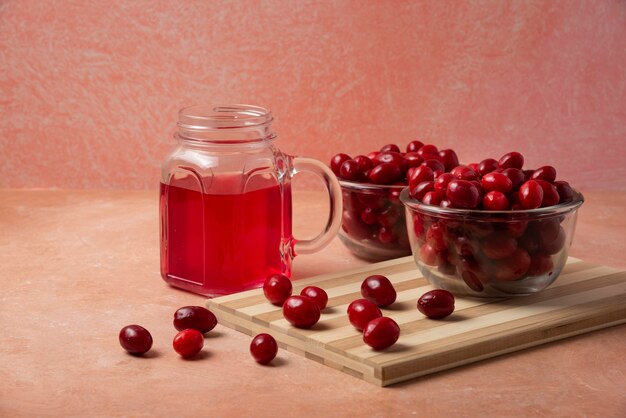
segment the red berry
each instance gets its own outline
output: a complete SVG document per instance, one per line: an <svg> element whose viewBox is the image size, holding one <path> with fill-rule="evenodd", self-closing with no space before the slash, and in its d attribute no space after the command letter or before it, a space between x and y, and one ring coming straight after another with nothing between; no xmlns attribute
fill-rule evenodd
<svg viewBox="0 0 626 418"><path fill-rule="evenodd" d="M434 179L434 173L432 169L427 166L422 165L416 168L412 168L407 171L407 175L409 187L416 187L419 183L433 181Z"/></svg>
<svg viewBox="0 0 626 418"><path fill-rule="evenodd" d="M436 176L445 172L445 168L443 164L439 161L435 159L427 159L422 162L421 166L426 166L430 168Z"/></svg>
<svg viewBox="0 0 626 418"><path fill-rule="evenodd" d="M392 228L388 226L381 226L378 231L376 237L377 235L378 240L383 244L389 244L395 241L397 237Z"/></svg>
<svg viewBox="0 0 626 418"><path fill-rule="evenodd" d="M527 272L528 276L537 276L549 273L554 267L553 262L550 256L544 254L538 253L531 256L531 261L530 266Z"/></svg>
<svg viewBox="0 0 626 418"><path fill-rule="evenodd" d="M538 180L538 179L546 181L552 184L555 180L557 175L555 167L550 166L543 166L533 171L535 172L531 175L531 179Z"/></svg>
<svg viewBox="0 0 626 418"><path fill-rule="evenodd" d="M456 179L463 180L471 181L479 179L478 173L473 169L467 166L460 165L452 169L450 172Z"/></svg>
<svg viewBox="0 0 626 418"><path fill-rule="evenodd" d="M436 289L425 293L417 300L417 307L420 312L431 319L440 319L449 316L454 311L455 305L455 300L453 295L448 291L441 289Z"/></svg>
<svg viewBox="0 0 626 418"><path fill-rule="evenodd" d="M551 255L556 254L563 248L565 241L565 232L563 228L559 226L556 236L550 241L546 236L542 241L540 247L546 254Z"/></svg>
<svg viewBox="0 0 626 418"><path fill-rule="evenodd" d="M571 187L568 182L564 181L557 181L553 184L555 184L557 191L559 195L559 203L565 203L573 201L574 195L573 189Z"/></svg>
<svg viewBox="0 0 626 418"><path fill-rule="evenodd" d="M360 168L358 163L354 160L347 160L341 165L339 173L340 177L347 180L352 181L358 181L362 178L363 174Z"/></svg>
<svg viewBox="0 0 626 418"><path fill-rule="evenodd" d="M409 186L409 194L412 198L417 200L422 201L426 193L434 191L434 181L425 181L418 184L413 187Z"/></svg>
<svg viewBox="0 0 626 418"><path fill-rule="evenodd" d="M350 303L347 309L348 318L351 324L361 332L371 320L382 317L382 313L376 304L366 299L359 299Z"/></svg>
<svg viewBox="0 0 626 418"><path fill-rule="evenodd" d="M509 193L512 189L513 184L511 180L505 174L496 172L492 172L487 174L482 177L481 182L481 186L486 192L491 191L497 191L501 192L505 194Z"/></svg>
<svg viewBox="0 0 626 418"><path fill-rule="evenodd" d="M538 208L541 206L543 199L543 190L541 186L537 181L533 180L529 180L520 186L518 197L519 198L519 202L524 209L531 209Z"/></svg>
<svg viewBox="0 0 626 418"><path fill-rule="evenodd" d="M204 341L203 335L198 331L194 329L186 329L179 332L175 337L173 341L173 348L178 354L184 358L190 358L198 354L203 347Z"/></svg>
<svg viewBox="0 0 626 418"><path fill-rule="evenodd" d="M375 350L383 350L393 345L398 340L400 333L400 328L396 322L392 319L387 317L380 317L369 322L365 328L363 334L363 341Z"/></svg>
<svg viewBox="0 0 626 418"><path fill-rule="evenodd" d="M509 201L506 196L506 195L499 191L490 191L484 196L482 200L483 208L486 210L498 211L507 210L510 205Z"/></svg>
<svg viewBox="0 0 626 418"><path fill-rule="evenodd" d="M417 140L413 140L407 144L406 151L407 153L416 152L421 148L422 148L424 144L421 141Z"/></svg>
<svg viewBox="0 0 626 418"><path fill-rule="evenodd" d="M390 151L399 153L400 152L400 148L395 144L385 144L380 150L380 152L388 152Z"/></svg>
<svg viewBox="0 0 626 418"><path fill-rule="evenodd" d="M425 204L436 206L439 206L442 200L446 197L445 192L436 190L428 192L423 196L422 201Z"/></svg>
<svg viewBox="0 0 626 418"><path fill-rule="evenodd" d="M424 160L420 155L415 152L409 152L404 155L405 163L408 168L420 166Z"/></svg>
<svg viewBox="0 0 626 418"><path fill-rule="evenodd" d="M265 281L263 287L264 294L267 300L274 305L281 306L284 302L292 293L292 282L287 276L280 274L275 274L268 277Z"/></svg>
<svg viewBox="0 0 626 418"><path fill-rule="evenodd" d="M512 255L506 258L502 259L495 263L494 268L494 275L497 281L511 281L516 280L524 276L529 269L531 260L528 252L523 249L518 248Z"/></svg>
<svg viewBox="0 0 626 418"><path fill-rule="evenodd" d="M512 183L512 190L514 191L518 190L521 185L526 181L524 174L521 169L513 168L507 168L502 171L502 174L506 175L510 179Z"/></svg>
<svg viewBox="0 0 626 418"><path fill-rule="evenodd" d="M450 200L455 207L460 208L472 209L477 207L481 201L481 196L479 188L474 184L469 181L463 180L452 180L448 185L446 193L447 198Z"/></svg>
<svg viewBox="0 0 626 418"><path fill-rule="evenodd" d="M390 305L395 302L397 294L392 284L387 277L380 275L374 275L366 277L361 286L361 293L364 298L373 302L380 307L385 307Z"/></svg>
<svg viewBox="0 0 626 418"><path fill-rule="evenodd" d="M419 255L419 259L425 264L431 266L436 266L438 263L438 255L434 248L430 244L424 243L420 248Z"/></svg>
<svg viewBox="0 0 626 418"><path fill-rule="evenodd" d="M340 168L342 164L346 161L351 159L349 155L343 153L339 153L334 156L331 160L331 161L330 165L331 169L336 176L340 176Z"/></svg>
<svg viewBox="0 0 626 418"><path fill-rule="evenodd" d="M470 163L466 165L473 170L479 175L479 164L477 163Z"/></svg>
<svg viewBox="0 0 626 418"><path fill-rule="evenodd" d="M522 170L522 172L524 176L524 182L532 179L532 175L534 174L534 170Z"/></svg>
<svg viewBox="0 0 626 418"><path fill-rule="evenodd" d="M499 167L504 169L511 168L516 168L521 170L523 166L524 160L523 156L519 152L510 152L501 157L499 161Z"/></svg>
<svg viewBox="0 0 626 418"><path fill-rule="evenodd" d="M278 351L278 346L276 341L271 335L264 333L255 336L252 340L250 346L250 352L252 356L258 363L263 364L267 364L275 358Z"/></svg>
<svg viewBox="0 0 626 418"><path fill-rule="evenodd" d="M517 241L513 238L505 234L494 233L486 238L482 242L482 252L488 257L492 259L502 259L511 256L517 249Z"/></svg>
<svg viewBox="0 0 626 418"><path fill-rule="evenodd" d="M451 171L455 167L459 165L458 155L451 149L445 149L439 151L439 155L441 158L446 172Z"/></svg>
<svg viewBox="0 0 626 418"><path fill-rule="evenodd" d="M328 300L328 296L326 292L322 289L316 286L308 286L303 288L300 294L307 297L311 298L317 305L320 311L326 308Z"/></svg>
<svg viewBox="0 0 626 418"><path fill-rule="evenodd" d="M398 209L392 206L386 209L377 216L378 223L382 226L391 226L395 225L398 220L400 219L401 215Z"/></svg>
<svg viewBox="0 0 626 418"><path fill-rule="evenodd" d="M376 223L377 221L378 215L377 210L369 207L367 207L361 212L360 217L363 222L368 225L372 225Z"/></svg>
<svg viewBox="0 0 626 418"><path fill-rule="evenodd" d="M296 295L290 297L284 302L282 310L283 310L283 315L287 321L297 328L309 328L316 324L320 317L320 310L317 304L311 299L305 296L300 296Z"/></svg>
<svg viewBox="0 0 626 418"><path fill-rule="evenodd" d="M217 325L217 319L213 313L204 307L198 306L186 306L178 309L174 314L173 326L179 331L190 328L198 331L203 334L212 330Z"/></svg>
<svg viewBox="0 0 626 418"><path fill-rule="evenodd" d="M435 180L435 190L437 191L441 191L445 192L450 181L454 180L456 178L450 173L445 173L438 176Z"/></svg>
<svg viewBox="0 0 626 418"><path fill-rule="evenodd" d="M374 165L372 161L368 157L361 155L357 155L359 156L354 157L354 161L356 161L359 167L359 169L362 173L366 173L366 172L374 167Z"/></svg>
<svg viewBox="0 0 626 418"><path fill-rule="evenodd" d="M378 154L373 162L376 166L383 163L391 163L396 165L400 168L402 172L405 172L408 167L407 162L403 155L398 152L393 152L390 151L386 152L382 152Z"/></svg>
<svg viewBox="0 0 626 418"><path fill-rule="evenodd" d="M475 273L469 270L466 270L461 273L462 280L473 290L477 292L481 292L485 289L481 281Z"/></svg>
<svg viewBox="0 0 626 418"><path fill-rule="evenodd" d="M367 157L376 165L375 161L378 155L379 153L380 155L380 151L374 151L367 154Z"/></svg>
<svg viewBox="0 0 626 418"><path fill-rule="evenodd" d="M120 331L119 336L120 345L129 353L135 355L140 355L146 353L152 347L153 341L152 337L148 330L138 325L133 325L124 326Z"/></svg>
<svg viewBox="0 0 626 418"><path fill-rule="evenodd" d="M425 144L416 151L422 156L427 155L437 155L438 157L438 152L439 152L436 146L431 144Z"/></svg>
<svg viewBox="0 0 626 418"><path fill-rule="evenodd" d="M375 184L387 185L392 184L398 181L402 178L402 174L401 170L398 165L391 163L383 163L371 169L368 176L370 181Z"/></svg>
<svg viewBox="0 0 626 418"><path fill-rule="evenodd" d="M479 163L479 173L482 177L483 176L494 171L498 168L498 163L495 159L491 158L489 158L484 160Z"/></svg>
<svg viewBox="0 0 626 418"><path fill-rule="evenodd" d="M560 198L556 186L544 180L537 179L536 182L539 183L543 191L543 197L541 207L546 207L555 205L559 203Z"/></svg>
<svg viewBox="0 0 626 418"><path fill-rule="evenodd" d="M426 235L426 242L433 247L436 252L440 252L445 251L447 247L444 236L444 228L441 223L435 221L429 228Z"/></svg>

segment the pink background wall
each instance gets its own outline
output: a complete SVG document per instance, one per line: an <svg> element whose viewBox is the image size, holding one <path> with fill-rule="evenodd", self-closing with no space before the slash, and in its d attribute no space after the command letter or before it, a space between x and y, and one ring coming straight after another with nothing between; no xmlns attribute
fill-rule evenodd
<svg viewBox="0 0 626 418"><path fill-rule="evenodd" d="M516 149L524 153L530 166L553 163L561 176L579 187L626 188L626 1L318 1L274 0L262 1L43 1L0 0L0 187L133 188L156 188L160 162L173 143L171 136L180 106L201 103L251 103L270 107L275 114L280 148L287 152L328 160L334 152L363 153L387 143L422 138L444 147L454 147L463 161L470 162Z"/></svg>

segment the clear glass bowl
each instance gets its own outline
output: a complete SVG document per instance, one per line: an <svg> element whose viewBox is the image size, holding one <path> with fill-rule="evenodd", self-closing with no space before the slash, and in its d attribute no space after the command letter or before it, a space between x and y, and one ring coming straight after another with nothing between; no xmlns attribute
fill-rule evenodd
<svg viewBox="0 0 626 418"><path fill-rule="evenodd" d="M400 193L405 186L390 186L351 182L344 180L339 180L342 190L343 207L342 220L342 225L339 231L339 238L348 249L358 257L371 261L380 261L410 255L411 249L407 233L404 207L399 198Z"/></svg>
<svg viewBox="0 0 626 418"><path fill-rule="evenodd" d="M578 209L584 201L583 195L575 191L573 201L549 207L516 211L490 211L444 208L424 204L409 197L407 188L399 196L406 209L407 230L415 262L422 273L434 286L459 294L482 297L518 296L532 294L546 288L556 280L565 265L575 229Z"/></svg>

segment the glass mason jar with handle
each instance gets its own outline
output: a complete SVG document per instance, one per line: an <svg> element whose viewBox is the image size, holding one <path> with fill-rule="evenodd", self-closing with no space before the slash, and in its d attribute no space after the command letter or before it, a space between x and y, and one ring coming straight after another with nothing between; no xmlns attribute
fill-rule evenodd
<svg viewBox="0 0 626 418"><path fill-rule="evenodd" d="M177 139L178 145L167 157L162 166L160 190L160 220L161 276L170 285L207 296L224 295L261 286L268 275L279 273L291 276L291 263L296 254L314 253L327 245L337 232L341 221L341 190L337 180L330 169L317 160L286 155L274 146L275 135L271 128L272 114L264 108L248 105L230 105L226 106L195 106L182 109L179 113ZM301 171L312 171L323 180L329 194L330 210L325 228L318 236L310 240L297 240L292 235L292 211L291 178Z"/></svg>

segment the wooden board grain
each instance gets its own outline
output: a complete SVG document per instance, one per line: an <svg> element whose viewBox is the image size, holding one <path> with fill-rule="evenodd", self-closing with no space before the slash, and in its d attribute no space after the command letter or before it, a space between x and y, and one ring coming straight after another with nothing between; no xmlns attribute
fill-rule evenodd
<svg viewBox="0 0 626 418"><path fill-rule="evenodd" d="M481 299L456 297L456 311L444 320L430 320L416 310L416 300L432 287L417 269L411 256L337 273L327 274L294 282L294 294L298 294L303 287L313 285L322 287L329 294L329 303L317 325L307 330L294 328L283 318L281 308L267 303L261 288L208 300L207 305L216 315L222 324L250 335L266 332L274 336L281 347L375 384L384 386L484 359L626 322L626 272L570 258L557 281L547 289L534 295L515 298ZM384 274L391 280L398 293L398 298L392 306L383 310L383 314L396 320L401 328L401 337L395 345L384 351L375 351L363 343L361 334L350 325L345 312L350 301L360 298L360 284L370 274Z"/></svg>

